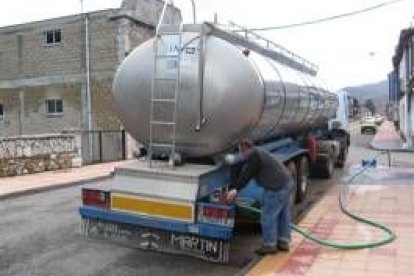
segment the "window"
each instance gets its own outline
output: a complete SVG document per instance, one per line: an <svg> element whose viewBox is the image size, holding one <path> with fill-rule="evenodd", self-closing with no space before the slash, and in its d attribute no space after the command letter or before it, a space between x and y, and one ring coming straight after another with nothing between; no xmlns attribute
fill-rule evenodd
<svg viewBox="0 0 414 276"><path fill-rule="evenodd" d="M3 104L0 104L0 120L2 120L4 115L4 109Z"/></svg>
<svg viewBox="0 0 414 276"><path fill-rule="evenodd" d="M46 99L46 113L49 115L62 115L63 111L63 103L62 99Z"/></svg>
<svg viewBox="0 0 414 276"><path fill-rule="evenodd" d="M48 30L44 32L45 44L47 45L51 45L58 44L61 42L62 38L61 30L59 29L55 29L53 30Z"/></svg>

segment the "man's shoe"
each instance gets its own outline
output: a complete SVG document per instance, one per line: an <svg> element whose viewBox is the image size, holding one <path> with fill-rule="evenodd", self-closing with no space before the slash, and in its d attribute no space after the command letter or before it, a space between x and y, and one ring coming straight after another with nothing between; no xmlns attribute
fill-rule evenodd
<svg viewBox="0 0 414 276"><path fill-rule="evenodd" d="M276 254L277 252L278 251L276 246L263 245L262 247L256 250L255 251L256 254L260 255L264 256L262 255L272 254Z"/></svg>
<svg viewBox="0 0 414 276"><path fill-rule="evenodd" d="M288 252L290 247L289 244L289 242L283 241L279 241L278 244L277 248L279 249L277 250Z"/></svg>

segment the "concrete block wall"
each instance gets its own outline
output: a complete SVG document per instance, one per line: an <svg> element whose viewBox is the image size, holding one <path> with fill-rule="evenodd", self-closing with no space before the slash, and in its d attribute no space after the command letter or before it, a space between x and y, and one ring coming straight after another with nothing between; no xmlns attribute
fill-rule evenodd
<svg viewBox="0 0 414 276"><path fill-rule="evenodd" d="M19 116L20 109L19 96L19 92L15 90L2 90L0 93L0 102L3 106L4 117L0 120L0 137L6 137L16 135L18 135L20 127L19 122L20 121Z"/></svg>
<svg viewBox="0 0 414 276"><path fill-rule="evenodd" d="M102 78L98 79L92 79L91 85L92 97L93 129L100 129L111 130L120 129L120 122L117 115L114 110L113 104L112 87L112 78Z"/></svg>
<svg viewBox="0 0 414 276"><path fill-rule="evenodd" d="M45 76L76 74L83 74L84 70L85 40L85 30L84 17L80 15L76 15L20 25L0 28L0 80L5 80ZM110 20L110 16L115 12L112 10L105 10L88 14L90 26L91 71L114 71L116 62L115 47L116 21ZM51 44L46 44L44 32L49 30L60 29L62 38L61 43Z"/></svg>
<svg viewBox="0 0 414 276"><path fill-rule="evenodd" d="M3 60L3 64L8 66L1 66L0 75L0 79L17 79L25 77L33 77L49 75L70 74L79 73L81 68L80 64L81 56L80 48L81 40L80 38L81 22L75 18L70 19L62 18L63 19L50 20L1 28L0 33L0 40L1 52L8 53L7 62ZM44 31L61 28L62 36L62 40L60 44L47 45L45 41Z"/></svg>
<svg viewBox="0 0 414 276"><path fill-rule="evenodd" d="M159 17L161 12L164 5L164 1L158 0L123 0L121 7L121 11L129 12L129 14L138 19L142 22L149 25L154 26L158 23ZM181 20L181 13L178 9L174 9L170 6L166 11L163 23L172 23L177 22Z"/></svg>
<svg viewBox="0 0 414 276"><path fill-rule="evenodd" d="M18 56L17 37L15 33L0 32L0 80L4 80L13 79L19 74L18 65Z"/></svg>
<svg viewBox="0 0 414 276"><path fill-rule="evenodd" d="M23 40L22 69L22 75L25 77L34 77L47 75L78 74L81 72L81 49L82 41L80 32L82 27L81 23L76 17L72 20L67 22L61 21L46 21L37 26L33 26L31 31L22 32ZM44 31L60 28L62 37L62 41L57 44L47 45L45 41Z"/></svg>
<svg viewBox="0 0 414 276"><path fill-rule="evenodd" d="M85 58L85 15L73 15L42 21L0 28L0 102L4 107L4 118L0 120L0 138L23 134L59 133L64 130L85 130L87 125ZM92 130L120 130L122 125L114 111L111 91L113 78L116 68L125 56L137 46L153 36L155 27L164 2L157 0L124 0L120 9L99 11L86 14L89 20L92 117ZM109 156L119 156L120 134L107 134L105 139L107 159L113 159ZM63 99L63 113L58 116L47 116L45 100L49 99ZM46 45L44 31L60 29L62 38L61 42L53 45ZM177 21L181 18L180 11L168 9L165 22ZM86 140L82 137L82 151L87 151ZM128 15L126 17L115 17L120 14ZM92 150L96 151L96 142ZM121 25L127 27L122 30Z"/></svg>
<svg viewBox="0 0 414 276"><path fill-rule="evenodd" d="M0 104L3 104L4 110L4 118L0 120L0 137L6 137L20 135L48 133L59 133L63 130L72 129L81 129L81 119L80 112L81 108L80 97L80 84L63 84L61 85L53 85L45 87L29 87L18 91L14 90L6 91L2 90L0 93ZM46 99L62 99L63 103L63 113L59 115L51 115L46 112ZM23 112L20 110L22 105L24 108Z"/></svg>
<svg viewBox="0 0 414 276"><path fill-rule="evenodd" d="M112 86L113 78L101 78L99 79L93 79L91 84L92 90L92 129L99 130L107 130L112 131L121 130L122 125L113 107ZM120 132L104 132L102 135L102 145L104 149L102 153L102 157L103 161L108 161L115 160L115 158L121 158L122 154L122 144ZM97 134L93 135L94 140L93 142L94 156L98 156L99 143Z"/></svg>
<svg viewBox="0 0 414 276"><path fill-rule="evenodd" d="M80 89L80 84L62 84L60 85L53 85L45 87L35 87L24 89L24 104L25 108L22 129L24 134L57 133L59 133L63 130L72 129L79 129L81 126L81 116L80 112L81 108ZM63 112L59 115L51 115L47 113L46 99L62 99L63 105Z"/></svg>
<svg viewBox="0 0 414 276"><path fill-rule="evenodd" d="M106 13L90 14L89 17L90 50L90 63L92 72L114 72L117 64L116 45L117 22L110 19L111 11Z"/></svg>
<svg viewBox="0 0 414 276"><path fill-rule="evenodd" d="M128 36L130 44L130 49L128 49L128 52L131 52L135 47L148 40L155 34L155 30L152 30L138 26L130 21L128 28Z"/></svg>
<svg viewBox="0 0 414 276"><path fill-rule="evenodd" d="M82 129L82 112L81 85L85 82L84 67L85 44L84 17L77 15L10 27L0 28L0 42L1 62L9 66L0 66L0 78L9 81L42 78L42 82L35 85L18 87L14 89L0 89L0 102L5 108L5 118L0 121L0 137L23 134L56 133L69 129ZM116 22L110 19L113 10L108 10L89 14L90 31L91 75L96 81L91 90L93 100L97 100L93 104L92 116L100 122L95 124L93 128L113 129L120 128L120 124L114 118L114 113L107 107L111 101L110 94L111 84L107 80L108 75L112 78L116 65L116 46L115 42ZM63 99L63 114L59 116L49 116L46 112L45 99ZM45 44L44 31L52 29L61 29L62 39L61 43L50 46ZM19 100L19 93L23 93L23 104ZM2 56L7 52L7 60ZM21 103L25 110L20 111ZM68 80L68 76L76 76ZM98 83L103 78L103 84ZM61 78L56 80L56 76ZM107 119L109 123L104 123Z"/></svg>

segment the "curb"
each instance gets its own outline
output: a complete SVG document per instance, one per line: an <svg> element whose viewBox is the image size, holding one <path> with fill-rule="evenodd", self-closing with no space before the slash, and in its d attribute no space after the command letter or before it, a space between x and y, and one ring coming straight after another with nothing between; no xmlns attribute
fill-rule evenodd
<svg viewBox="0 0 414 276"><path fill-rule="evenodd" d="M413 148L409 148L405 149L401 147L402 148L384 148L376 146L374 146L375 135L374 137L369 144L369 147L374 150L381 151L397 152L401 152L403 153L405 152L410 153L414 153L414 149ZM402 144L405 142L405 138L402 133L395 128L395 126L394 125L394 129L397 134L398 132L398 135ZM382 125L381 123L380 127ZM392 123L391 121L390 123ZM379 143L381 143L380 141Z"/></svg>
<svg viewBox="0 0 414 276"><path fill-rule="evenodd" d="M328 189L324 191L322 195L319 197L317 197L316 201L313 203L311 208L306 208L310 206L305 206L306 210L301 213L299 217L297 217L297 221L294 221L295 224L299 225L301 222L312 209L318 205L321 204L320 201L327 196L332 196L330 193L331 190L336 188L338 184L334 185L333 184L335 183L330 183ZM253 271L266 256L256 256L245 266L238 272L233 276L240 276L251 275L250 271ZM299 235L298 245L295 245L297 246L291 248L287 254L289 254L285 260L279 265L279 268L283 266L290 258L293 253L298 247L300 243L304 240L305 240L305 236ZM273 275L277 275L277 271L275 274L270 274ZM336 196L336 192L335 194L334 196ZM294 232L292 229L292 233Z"/></svg>
<svg viewBox="0 0 414 276"><path fill-rule="evenodd" d="M414 149L408 149L398 148L400 149L394 148L395 149L387 148L383 148L377 147L373 145L373 141L371 141L370 144L370 148L374 150L381 151L399 152L401 152L414 153Z"/></svg>
<svg viewBox="0 0 414 276"><path fill-rule="evenodd" d="M265 257L263 256L254 256L249 263L240 270L233 275L235 276L243 276L248 275L249 272Z"/></svg>
<svg viewBox="0 0 414 276"><path fill-rule="evenodd" d="M97 176L83 179L79 180L53 184L48 186L36 187L31 188L24 190L12 192L1 195L0 196L0 200L4 200L18 197L23 196L30 195L38 193L50 191L66 188L74 186L86 184L88 182L108 179L112 177L112 173L108 173L107 175Z"/></svg>

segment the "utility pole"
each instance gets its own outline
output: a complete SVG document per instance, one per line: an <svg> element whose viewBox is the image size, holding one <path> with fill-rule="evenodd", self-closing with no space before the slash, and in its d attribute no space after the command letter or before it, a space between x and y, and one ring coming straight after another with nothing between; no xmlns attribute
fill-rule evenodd
<svg viewBox="0 0 414 276"><path fill-rule="evenodd" d="M91 98L90 65L90 54L89 31L89 22L87 13L84 13L84 9L83 4L84 0L80 0L81 8L81 13L84 17L85 33L85 38L84 36L85 44L85 56L86 90L86 113L87 121L86 125L88 138L88 156L90 161L94 160L93 159L93 139L91 131L92 129L92 123L91 102ZM83 119L83 124L85 121Z"/></svg>

